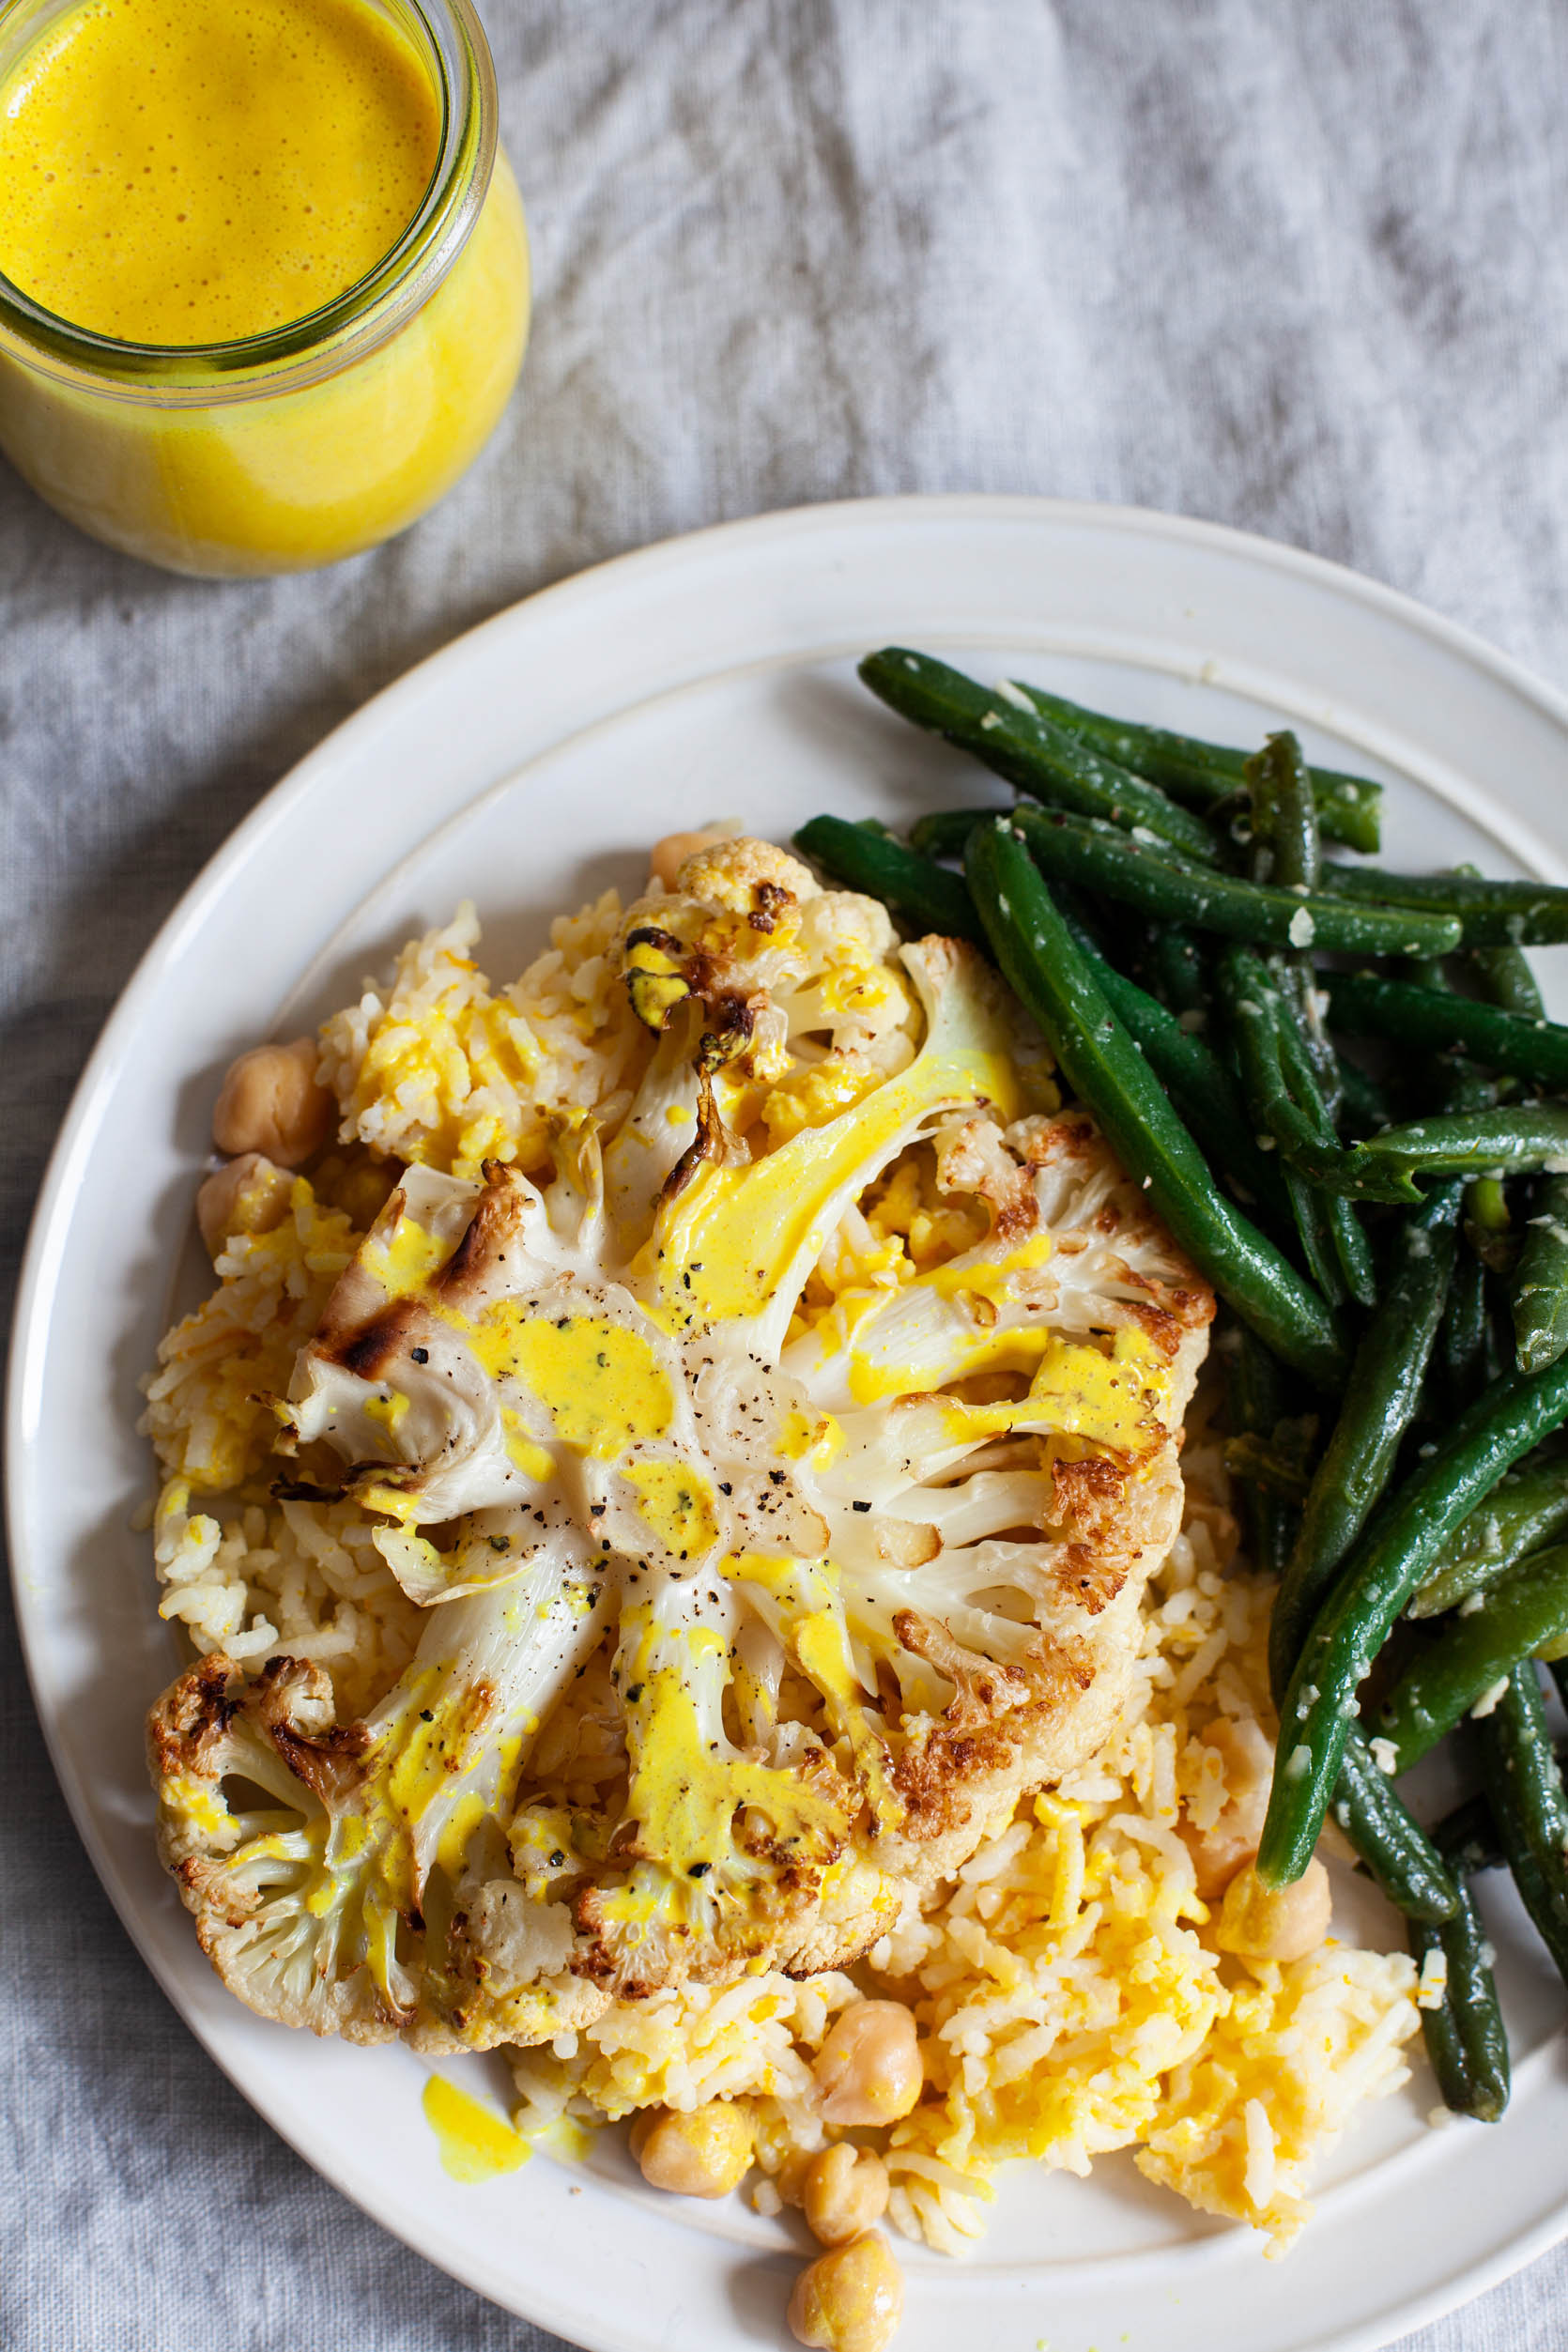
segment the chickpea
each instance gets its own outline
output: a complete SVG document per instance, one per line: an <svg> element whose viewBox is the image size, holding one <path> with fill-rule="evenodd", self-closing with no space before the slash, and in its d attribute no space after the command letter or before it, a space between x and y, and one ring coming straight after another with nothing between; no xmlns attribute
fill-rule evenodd
<svg viewBox="0 0 1568 2352"><path fill-rule="evenodd" d="M284 1169L298 1167L324 1145L332 1128L336 1108L331 1093L317 1081L317 1050L313 1038L301 1038L285 1046L263 1045L239 1055L227 1071L214 1112L212 1132L217 1148L230 1157L258 1151Z"/></svg>
<svg viewBox="0 0 1568 2352"><path fill-rule="evenodd" d="M208 1176L198 1190L195 1207L199 1229L209 1255L216 1261L230 1237L239 1233L259 1234L275 1230L288 1211L293 1178L258 1152L247 1152Z"/></svg>
<svg viewBox="0 0 1568 2352"><path fill-rule="evenodd" d="M1273 1891L1263 1888L1251 1863L1243 1867L1226 1889L1215 1939L1220 1949L1250 1959L1283 1962L1301 1959L1318 1947L1327 1936L1331 1920L1331 1890L1326 1867L1314 1857L1299 1882Z"/></svg>
<svg viewBox="0 0 1568 2352"><path fill-rule="evenodd" d="M400 1167L398 1162L375 1160L365 1153L354 1150L346 1154L331 1153L313 1168L312 1182L318 1200L344 1212L357 1230L366 1232L381 1210L399 1180Z"/></svg>
<svg viewBox="0 0 1568 2352"><path fill-rule="evenodd" d="M1200 1832L1184 1821L1180 1832L1192 1856L1197 1893L1206 1903L1219 1898L1237 1870L1256 1853L1267 1810L1272 1767L1272 1751L1257 1722L1222 1719L1203 1733L1204 1743L1221 1757L1226 1801L1211 1826Z"/></svg>
<svg viewBox="0 0 1568 2352"><path fill-rule="evenodd" d="M869 2231L820 2256L802 2272L792 2294L787 2314L790 2329L801 2344L829 2352L884 2352L895 2334L902 2310L902 2277L884 2237Z"/></svg>
<svg viewBox="0 0 1568 2352"><path fill-rule="evenodd" d="M651 874L668 890L674 890L680 868L688 857L714 847L730 837L721 829L710 827L671 833L655 843L650 856Z"/></svg>
<svg viewBox="0 0 1568 2352"><path fill-rule="evenodd" d="M889 2184L885 2165L874 2151L858 2149L848 2143L839 2143L820 2152L811 2161L804 2178L801 2201L807 2224L822 2244L834 2248L866 2233L882 2218L889 2201Z"/></svg>
<svg viewBox="0 0 1568 2352"><path fill-rule="evenodd" d="M862 1999L841 2014L827 2036L814 2064L818 2111L825 2122L836 2128L885 2125L909 2113L921 2094L923 2068L913 2018L902 2003Z"/></svg>
<svg viewBox="0 0 1568 2352"><path fill-rule="evenodd" d="M776 2177L776 2185L782 2203L786 2206L798 2207L802 2205L806 2180L821 2151L797 2150L791 2152L785 2159Z"/></svg>
<svg viewBox="0 0 1568 2352"><path fill-rule="evenodd" d="M751 2117L745 2106L734 2101L715 2100L689 2112L652 2110L638 2117L631 2138L631 2150L648 2184L672 2193L712 2199L729 2194L739 2183L751 2164L753 2144Z"/></svg>

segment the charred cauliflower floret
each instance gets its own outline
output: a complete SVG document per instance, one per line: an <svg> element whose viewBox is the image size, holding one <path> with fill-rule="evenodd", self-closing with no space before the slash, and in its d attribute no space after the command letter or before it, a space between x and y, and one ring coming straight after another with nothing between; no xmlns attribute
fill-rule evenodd
<svg viewBox="0 0 1568 2352"><path fill-rule="evenodd" d="M181 1679L153 1716L163 1846L224 1980L265 2013L355 2035L399 2032L431 2048L546 2038L614 1998L766 1964L801 1972L845 1965L974 1847L1021 1791L1056 1778L1100 1743L1128 1690L1141 1591L1180 1519L1176 1440L1213 1303L1084 1115L1031 1113L1017 1011L971 948L934 937L899 950L881 907L818 884L780 851L740 840L689 857L674 888L631 909L619 950L629 996L659 1042L634 1101L612 1131L562 1122L548 1184L492 1164L482 1186L410 1168L335 1290L279 1409L302 1459L341 1463L341 1490L379 1516L378 1548L429 1622L412 1667L364 1723L336 1725L317 1676L282 1664L250 1688L220 1659ZM539 1730L594 1660L621 1759L595 1803L569 1804L529 1778ZM919 1146L961 1247L930 1254L878 1245L857 1204Z"/></svg>
<svg viewBox="0 0 1568 2352"><path fill-rule="evenodd" d="M223 1655L204 1659L168 1691L148 1718L149 1760L160 1794L161 1849L196 1918L202 1946L227 1985L265 2016L366 2043L402 2034L434 2050L543 2038L592 2016L602 2006L590 1987L557 1981L569 1941L556 1916L518 1901L511 1918L496 1899L516 1893L501 1825L515 1807L519 1772L539 1714L593 1642L596 1594L576 1565L559 1559L536 1563L502 1591L434 1613L420 1650L396 1689L364 1720L338 1726L329 1679L319 1667L274 1659L254 1685Z"/></svg>

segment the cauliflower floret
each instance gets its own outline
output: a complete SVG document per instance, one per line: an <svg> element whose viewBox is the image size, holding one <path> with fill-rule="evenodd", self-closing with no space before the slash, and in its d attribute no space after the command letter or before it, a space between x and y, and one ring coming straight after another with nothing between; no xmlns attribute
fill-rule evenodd
<svg viewBox="0 0 1568 2352"><path fill-rule="evenodd" d="M886 910L876 900L845 891L823 891L804 867L770 843L742 837L699 853L681 866L673 893L653 895L632 905L622 927L619 950L634 1005L650 1027L665 1031L676 1007L690 1000L703 1006L710 1068L737 1064L730 1080L774 1081L832 1054L860 1053L886 1076L906 1066L914 1053L920 1008L897 960L898 941ZM740 1107L732 1090L727 1111Z"/></svg>
<svg viewBox="0 0 1568 2352"><path fill-rule="evenodd" d="M1082 1113L1042 1118L1019 1081L1016 1010L971 947L933 937L890 956L883 910L817 886L781 853L740 840L687 859L673 892L632 910L620 946L629 995L660 1041L634 1101L602 1146L593 1122L558 1122L550 1185L492 1163L482 1186L412 1168L379 1216L297 1362L285 1410L297 1446L343 1462L341 1491L384 1515L381 1551L431 1625L404 1683L363 1725L339 1727L211 1683L176 1685L157 1750L168 1852L221 1972L258 2007L325 2029L397 2031L428 2046L547 2038L592 2003L764 1965L803 1972L848 1965L921 1890L959 1867L1016 1791L1056 1778L1101 1742L1130 1685L1140 1591L1180 1520L1176 1441L1213 1303ZM965 1247L886 1279L842 1280L831 1310L796 1318L805 1285L870 1184L923 1144ZM535 1735L596 1650L624 1760L567 1806L528 1781ZM736 1127L760 1033L786 1065L829 1074L820 1116ZM836 1045L830 1023L862 987L867 1006L898 1006L898 1039L873 1082L835 1093L835 1054L868 1054L865 1006L858 1044ZM231 1813L224 1776L294 1802L284 1826Z"/></svg>
<svg viewBox="0 0 1568 2352"><path fill-rule="evenodd" d="M562 1545L514 1582L435 1611L418 1653L394 1690L361 1722L337 1724L329 1676L318 1667L278 1658L248 1687L240 1667L217 1653L179 1677L148 1718L149 1764L159 1793L159 1847L197 1922L202 1946L229 1988L263 2015L367 2043L403 2035L416 2046L436 2051L546 2037L600 2012L604 2000L564 1967L570 1943L554 1920L526 1943L505 1909L507 1853L496 1825L513 1810L521 1757L541 1713L598 1638L601 1596L577 1546Z"/></svg>
<svg viewBox="0 0 1568 2352"><path fill-rule="evenodd" d="M682 864L677 879L677 893L696 902L706 902L749 919L760 907L764 907L779 894L786 894L800 906L823 895L808 869L787 853L764 839L745 836L700 850Z"/></svg>

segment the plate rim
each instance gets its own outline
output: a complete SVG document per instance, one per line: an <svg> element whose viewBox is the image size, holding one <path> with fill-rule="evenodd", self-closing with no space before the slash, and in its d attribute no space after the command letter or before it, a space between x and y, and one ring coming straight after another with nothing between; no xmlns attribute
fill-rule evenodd
<svg viewBox="0 0 1568 2352"><path fill-rule="evenodd" d="M1404 592L1331 559L1232 526L1154 508L1017 494L948 491L820 501L724 521L622 552L535 590L448 640L360 705L280 776L204 863L150 939L113 1005L74 1086L40 1179L20 1267L7 1360L5 1412L7 1527L13 1603L32 1700L57 1780L93 1869L137 1952L177 2015L254 2110L315 2172L321 2169L299 2134L276 2116L265 2086L242 2079L155 1952L135 1906L121 1899L116 1868L101 1841L85 1784L59 1735L55 1710L44 1702L42 1657L36 1651L18 1477L24 1391L43 1338L39 1313L56 1243L71 1214L70 1169L77 1142L145 996L163 976L183 937L267 836L290 821L344 758L429 693L437 675L472 658L481 641L518 627L521 615L552 614L602 596L623 580L700 560L704 550L729 543L770 541L866 524L918 523L937 515L1149 535L1222 553L1316 584L1336 597L1377 610L1499 683L1568 734L1568 695L1474 631ZM1405 2299L1393 2315L1400 2332L1423 2326L1488 2289L1560 2240L1568 2227L1567 2191L1556 2209L1419 2297ZM510 2286L483 2263L433 2252L411 2213L405 2221L348 2182L324 2175L378 2225L475 2292L572 2340L582 2314L531 2287L526 2312ZM1321 2341L1321 2352L1369 2352L1391 2341L1384 2321ZM436 822L458 815L467 799Z"/></svg>

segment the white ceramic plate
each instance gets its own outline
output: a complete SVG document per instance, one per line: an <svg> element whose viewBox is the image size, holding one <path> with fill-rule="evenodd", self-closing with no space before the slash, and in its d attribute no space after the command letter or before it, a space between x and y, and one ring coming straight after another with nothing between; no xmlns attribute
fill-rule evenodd
<svg viewBox="0 0 1568 2352"><path fill-rule="evenodd" d="M886 640L945 651L983 675L1025 674L1112 710L1244 742L1288 718L1314 756L1386 777L1392 860L1563 873L1568 706L1491 651L1397 596L1315 560L1213 528L1137 513L1013 499L887 500L802 511L712 531L612 563L497 617L379 697L282 782L201 876L148 952L84 1076L45 1183L20 1296L9 1401L10 1514L19 1610L42 1721L84 1839L119 1914L179 2011L254 2104L324 2175L431 2259L500 2302L599 2352L776 2343L800 2243L739 2203L694 2209L646 2191L609 2135L585 2168L543 2159L478 2189L447 2178L419 2107L424 2067L407 2052L321 2044L255 2020L218 1986L154 1853L140 1720L178 1661L155 1610L148 1543L129 1526L150 1483L135 1387L165 1319L218 1075L237 1049L324 1014L409 933L472 894L487 920L484 964L504 977L540 940L546 916L610 883L635 887L651 837L723 813L780 838L818 808L898 819L990 782L884 713L853 681L853 659ZM1114 2160L1086 2183L1021 2168L1007 2177L991 2236L963 2266L907 2249L908 2307L899 2352L948 2352L958 2330L1003 2352L1051 2350L1305 2352L1381 2344L1527 2260L1565 2226L1559 1987L1497 1890L1487 1892L1515 2046L1515 2099L1501 2127L1427 2129L1431 2082L1373 2114L1327 2165L1318 2219L1285 2265L1266 2262L1249 2232L1205 2222ZM475 2087L502 2087L500 2061L467 2059L450 2069Z"/></svg>

